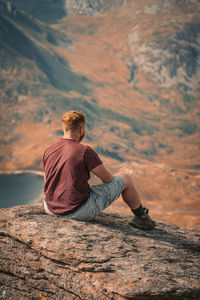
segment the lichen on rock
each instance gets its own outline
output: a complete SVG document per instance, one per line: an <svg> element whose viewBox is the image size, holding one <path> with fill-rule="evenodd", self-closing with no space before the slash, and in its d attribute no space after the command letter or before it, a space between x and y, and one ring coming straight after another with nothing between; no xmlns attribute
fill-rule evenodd
<svg viewBox="0 0 200 300"><path fill-rule="evenodd" d="M199 274L200 256L200 236L199 232L182 228L172 225L159 222L155 230L151 231L142 231L132 227L128 224L132 216L123 214L103 213L90 222L82 222L45 214L41 205L27 205L0 210L0 299L130 299L200 299L200 278Z"/></svg>

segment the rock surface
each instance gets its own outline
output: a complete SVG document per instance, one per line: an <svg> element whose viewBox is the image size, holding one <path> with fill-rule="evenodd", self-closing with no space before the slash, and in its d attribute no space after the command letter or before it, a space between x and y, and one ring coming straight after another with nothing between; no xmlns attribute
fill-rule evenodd
<svg viewBox="0 0 200 300"><path fill-rule="evenodd" d="M0 210L0 299L130 299L200 299L200 276L199 272L200 258L199 254L200 248L199 232L182 228L172 225L159 222L155 230L146 232L131 227L128 223L131 217L127 215L103 213L91 222L82 222L46 215L41 205L26 205Z"/></svg>

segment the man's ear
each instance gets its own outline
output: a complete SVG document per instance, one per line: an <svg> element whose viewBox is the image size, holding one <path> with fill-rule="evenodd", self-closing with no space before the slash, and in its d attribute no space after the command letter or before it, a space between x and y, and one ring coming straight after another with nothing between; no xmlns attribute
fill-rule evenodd
<svg viewBox="0 0 200 300"><path fill-rule="evenodd" d="M82 134L83 132L83 126L80 126L79 129L79 133Z"/></svg>

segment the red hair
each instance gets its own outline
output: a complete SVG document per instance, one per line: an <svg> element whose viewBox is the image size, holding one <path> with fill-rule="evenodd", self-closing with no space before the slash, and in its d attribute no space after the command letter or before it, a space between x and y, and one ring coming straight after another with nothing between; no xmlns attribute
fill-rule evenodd
<svg viewBox="0 0 200 300"><path fill-rule="evenodd" d="M62 122L63 128L65 131L72 130L77 130L79 126L85 123L85 115L80 111L70 111L66 113L62 116Z"/></svg>

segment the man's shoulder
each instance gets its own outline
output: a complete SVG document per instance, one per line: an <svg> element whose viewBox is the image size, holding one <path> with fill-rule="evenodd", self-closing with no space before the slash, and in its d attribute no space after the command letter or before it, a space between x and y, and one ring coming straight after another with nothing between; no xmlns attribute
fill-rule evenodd
<svg viewBox="0 0 200 300"><path fill-rule="evenodd" d="M53 142L45 149L44 153L46 153L52 150L53 149L57 148L59 145L63 144L63 143L62 139L58 139L60 140L57 140Z"/></svg>
<svg viewBox="0 0 200 300"><path fill-rule="evenodd" d="M93 148L89 145L84 143L84 144L74 140L70 140L70 141L63 138L59 138L61 139L55 141L48 146L45 151L45 153L53 151L62 147L63 150L69 147L75 151L81 151L83 154L88 153L95 152Z"/></svg>
<svg viewBox="0 0 200 300"><path fill-rule="evenodd" d="M46 150L58 144L62 143L62 139L59 139L55 141L50 144L49 145Z"/></svg>
<svg viewBox="0 0 200 300"><path fill-rule="evenodd" d="M95 152L93 148L89 145L88 144L84 144L80 143L81 147L84 151L84 152L89 151L94 151Z"/></svg>

